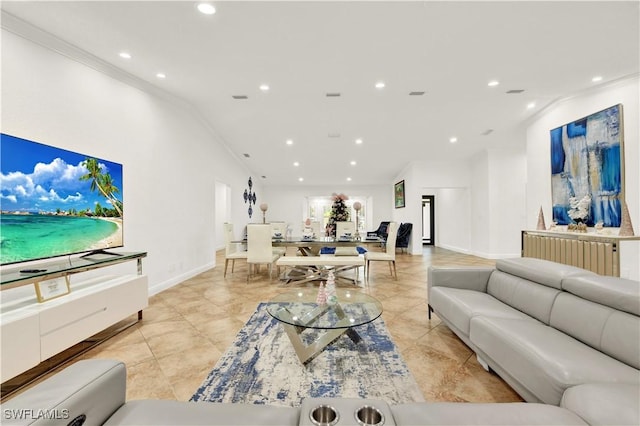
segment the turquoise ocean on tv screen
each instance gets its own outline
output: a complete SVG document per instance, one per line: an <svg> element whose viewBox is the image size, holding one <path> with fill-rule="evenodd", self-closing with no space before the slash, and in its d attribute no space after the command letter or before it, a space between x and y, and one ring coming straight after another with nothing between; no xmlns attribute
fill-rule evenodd
<svg viewBox="0 0 640 426"><path fill-rule="evenodd" d="M118 225L110 221L85 217L60 216L48 215L21 215L1 214L0 219L0 264L61 255L103 248L99 246L100 241L110 236L118 230Z"/></svg>

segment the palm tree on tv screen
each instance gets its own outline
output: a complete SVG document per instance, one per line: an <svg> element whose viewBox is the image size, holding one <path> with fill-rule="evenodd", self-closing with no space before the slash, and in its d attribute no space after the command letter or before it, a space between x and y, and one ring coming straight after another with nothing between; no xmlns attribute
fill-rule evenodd
<svg viewBox="0 0 640 426"><path fill-rule="evenodd" d="M119 217L123 217L120 201L115 198L114 194L118 193L119 189L113 184L113 179L109 173L103 173L96 158L88 158L81 164L87 168L88 173L80 177L81 181L91 180L90 189L92 191L98 190L110 203L118 213Z"/></svg>

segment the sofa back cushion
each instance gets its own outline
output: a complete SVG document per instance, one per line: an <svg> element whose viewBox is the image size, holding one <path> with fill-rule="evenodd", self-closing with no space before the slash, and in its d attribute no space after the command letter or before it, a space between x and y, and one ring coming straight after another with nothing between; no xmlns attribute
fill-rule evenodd
<svg viewBox="0 0 640 426"><path fill-rule="evenodd" d="M496 268L501 271L550 287L561 289L563 280L572 276L598 276L594 273L578 267L558 263L541 259L521 257L523 258L515 258L501 259L496 261Z"/></svg>
<svg viewBox="0 0 640 426"><path fill-rule="evenodd" d="M550 325L555 328L608 355L635 368L640 369L640 317L583 299L567 292L563 292L556 299L551 312Z"/></svg>
<svg viewBox="0 0 640 426"><path fill-rule="evenodd" d="M629 313L640 316L640 282L621 278L595 275L593 276L575 276L569 277L563 280L562 285L563 290L567 291L582 298Z"/></svg>
<svg viewBox="0 0 640 426"><path fill-rule="evenodd" d="M487 293L510 306L535 318L548 325L549 323L551 310L556 297L561 291L557 289L546 286L497 270L491 274L487 287Z"/></svg>

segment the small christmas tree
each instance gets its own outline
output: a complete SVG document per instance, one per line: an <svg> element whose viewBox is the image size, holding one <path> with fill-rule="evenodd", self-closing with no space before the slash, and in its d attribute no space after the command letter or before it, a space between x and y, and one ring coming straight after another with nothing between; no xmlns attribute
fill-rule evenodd
<svg viewBox="0 0 640 426"><path fill-rule="evenodd" d="M327 296L325 287L323 282L321 282L320 285L316 301L317 304L322 306L326 304L327 302Z"/></svg>
<svg viewBox="0 0 640 426"><path fill-rule="evenodd" d="M350 213L345 203L348 198L345 194L339 194L333 193L332 196L333 203L332 208L329 219L327 224L326 231L327 235L335 237L336 235L336 222L345 221L350 221Z"/></svg>

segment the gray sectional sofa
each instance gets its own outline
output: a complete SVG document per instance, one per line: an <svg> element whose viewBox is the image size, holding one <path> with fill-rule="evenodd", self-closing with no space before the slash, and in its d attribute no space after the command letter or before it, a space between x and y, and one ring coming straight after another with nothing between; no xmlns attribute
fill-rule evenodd
<svg viewBox="0 0 640 426"><path fill-rule="evenodd" d="M498 260L496 268L430 268L429 273L429 314L433 311L476 352L480 361L498 373L529 403L410 403L390 406L381 400L339 398L305 399L300 407L150 400L126 401L126 370L123 362L108 360L88 360L80 361L2 404L1 425L293 425L377 426L410 425L606 425L640 425L640 283L621 279L601 277L583 270L536 259Z"/></svg>
<svg viewBox="0 0 640 426"><path fill-rule="evenodd" d="M497 260L495 268L430 268L428 282L429 316L432 311L474 351L482 365L495 371L528 402L538 402L566 407L591 423L608 424L640 424L640 282L603 276L570 266L533 258Z"/></svg>
<svg viewBox="0 0 640 426"><path fill-rule="evenodd" d="M227 403L189 402L162 400L125 401L126 391L126 370L123 362L96 359L79 361L43 382L2 404L1 425L128 425L132 426L191 425L232 425L369 426L469 424L538 425L560 424L569 425L586 425L584 421L570 410L550 405L521 403L503 404L425 403L404 404L391 406L382 400L346 398L304 398L300 407L289 407Z"/></svg>

